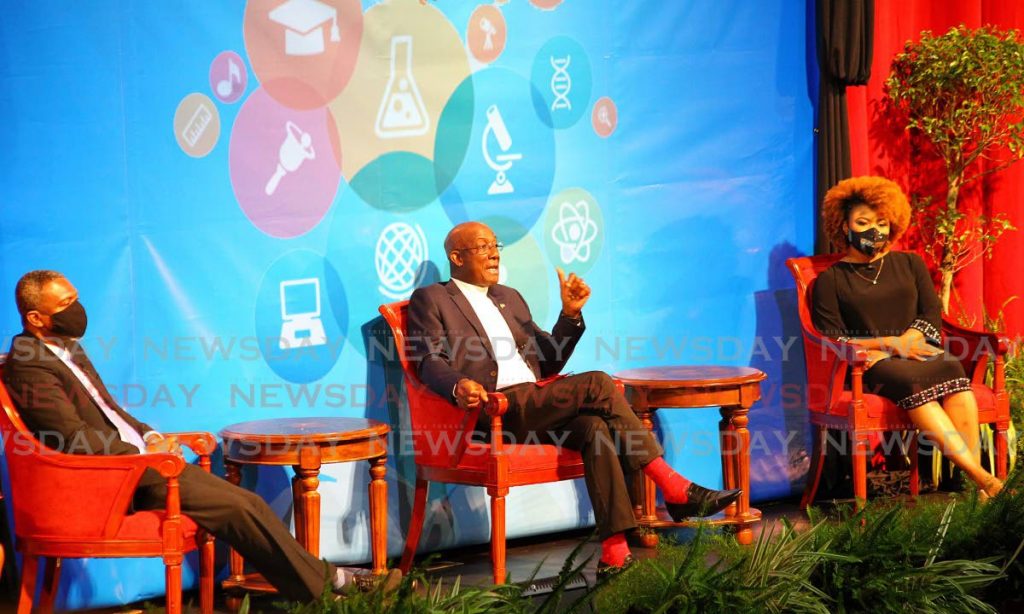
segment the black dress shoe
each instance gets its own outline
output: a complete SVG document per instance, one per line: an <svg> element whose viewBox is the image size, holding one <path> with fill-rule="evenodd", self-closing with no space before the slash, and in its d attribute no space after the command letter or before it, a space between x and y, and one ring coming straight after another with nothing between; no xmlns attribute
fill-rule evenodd
<svg viewBox="0 0 1024 614"><path fill-rule="evenodd" d="M359 573L354 575L350 584L345 586L342 590L343 594L352 591L368 592L376 590L380 590L385 593L390 593L396 591L401 584L403 576L402 571L396 568L388 570L386 574L382 575L375 575L371 573Z"/></svg>
<svg viewBox="0 0 1024 614"><path fill-rule="evenodd" d="M623 572L637 562L635 558L629 553L621 566L613 566L601 561L598 562L596 572L596 576L598 581L606 580Z"/></svg>
<svg viewBox="0 0 1024 614"><path fill-rule="evenodd" d="M724 490L710 490L691 482L687 490L687 503L674 503L666 502L666 508L675 522L680 522L686 518L710 516L719 512L738 499L742 491L738 489Z"/></svg>

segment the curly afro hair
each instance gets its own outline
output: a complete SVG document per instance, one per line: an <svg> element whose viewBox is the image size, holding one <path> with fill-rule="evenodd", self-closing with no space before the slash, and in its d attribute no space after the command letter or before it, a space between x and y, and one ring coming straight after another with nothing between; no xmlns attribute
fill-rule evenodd
<svg viewBox="0 0 1024 614"><path fill-rule="evenodd" d="M843 224L847 221L850 211L857 205L867 205L878 215L887 219L890 225L890 243L894 243L908 228L911 218L911 211L908 199L897 183L884 177L872 176L864 176L842 180L829 190L824 197L822 212L825 233L835 247L847 246L846 234L843 230Z"/></svg>

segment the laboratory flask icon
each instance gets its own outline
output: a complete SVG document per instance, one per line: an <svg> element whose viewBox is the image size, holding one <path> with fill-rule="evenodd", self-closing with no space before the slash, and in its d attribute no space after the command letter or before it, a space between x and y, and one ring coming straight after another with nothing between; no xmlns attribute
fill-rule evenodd
<svg viewBox="0 0 1024 614"><path fill-rule="evenodd" d="M382 100L379 107L375 127L375 132L379 138L394 138L423 135L428 131L430 124L429 117L413 74L412 56L413 50L413 38L408 35L399 35L391 38L390 74Z"/></svg>
<svg viewBox="0 0 1024 614"><path fill-rule="evenodd" d="M312 140L310 135L299 128L295 123L288 121L286 125L286 136L279 149L277 166L275 171L268 181L265 187L265 193L269 196L273 195L285 175L298 169L305 160L311 160L315 158L315 151L312 145Z"/></svg>

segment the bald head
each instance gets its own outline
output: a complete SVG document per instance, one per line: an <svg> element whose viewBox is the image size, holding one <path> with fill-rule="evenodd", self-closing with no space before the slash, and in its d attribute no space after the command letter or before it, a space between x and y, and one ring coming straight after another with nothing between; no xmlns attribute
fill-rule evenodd
<svg viewBox="0 0 1024 614"><path fill-rule="evenodd" d="M498 267L500 259L496 238L493 230L483 223L473 221L458 224L447 235L444 244L451 268L451 277L479 286L489 286L498 283Z"/></svg>
<svg viewBox="0 0 1024 614"><path fill-rule="evenodd" d="M447 235L444 243L445 251L450 255L453 250L462 248L473 247L476 236L481 233L493 236L493 232L487 225L480 222L470 221L456 225Z"/></svg>

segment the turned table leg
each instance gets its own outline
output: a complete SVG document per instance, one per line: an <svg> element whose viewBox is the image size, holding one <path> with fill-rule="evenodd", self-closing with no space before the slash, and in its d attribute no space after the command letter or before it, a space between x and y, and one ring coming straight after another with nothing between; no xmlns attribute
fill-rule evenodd
<svg viewBox="0 0 1024 614"><path fill-rule="evenodd" d="M296 508L296 534L302 536L298 539L314 557L319 557L320 527L320 496L318 491L319 481L318 477L321 466L321 456L319 448L315 446L305 446L300 451L299 455L300 463L295 467L296 473L301 485L300 501ZM297 524L301 517L302 525Z"/></svg>
<svg viewBox="0 0 1024 614"><path fill-rule="evenodd" d="M730 406L721 408L722 419L720 423L720 427L723 467L723 481L726 489L739 488L743 491L738 500L726 510L726 516L733 517L740 522L736 537L740 544L747 545L753 542L753 529L744 522L750 518L750 437L748 427L750 406Z"/></svg>
<svg viewBox="0 0 1024 614"><path fill-rule="evenodd" d="M659 536L651 526L651 523L657 520L657 487L653 480L642 471L638 471L634 476L634 488L640 508L640 517L638 523L640 530L640 541L643 546L651 548L657 546L659 542ZM645 428L654 435L653 411L648 405L645 393L640 392L635 401L634 410Z"/></svg>
<svg viewBox="0 0 1024 614"><path fill-rule="evenodd" d="M304 528L307 525L304 510L302 479L299 466L294 466L295 473L291 481L293 501L293 515L296 539L302 546L308 550L309 546L306 542L306 536Z"/></svg>
<svg viewBox="0 0 1024 614"><path fill-rule="evenodd" d="M387 456L383 456L369 460L370 466L369 502L370 512L370 530L373 573L378 576L386 573L387 541L387 485L385 480Z"/></svg>

